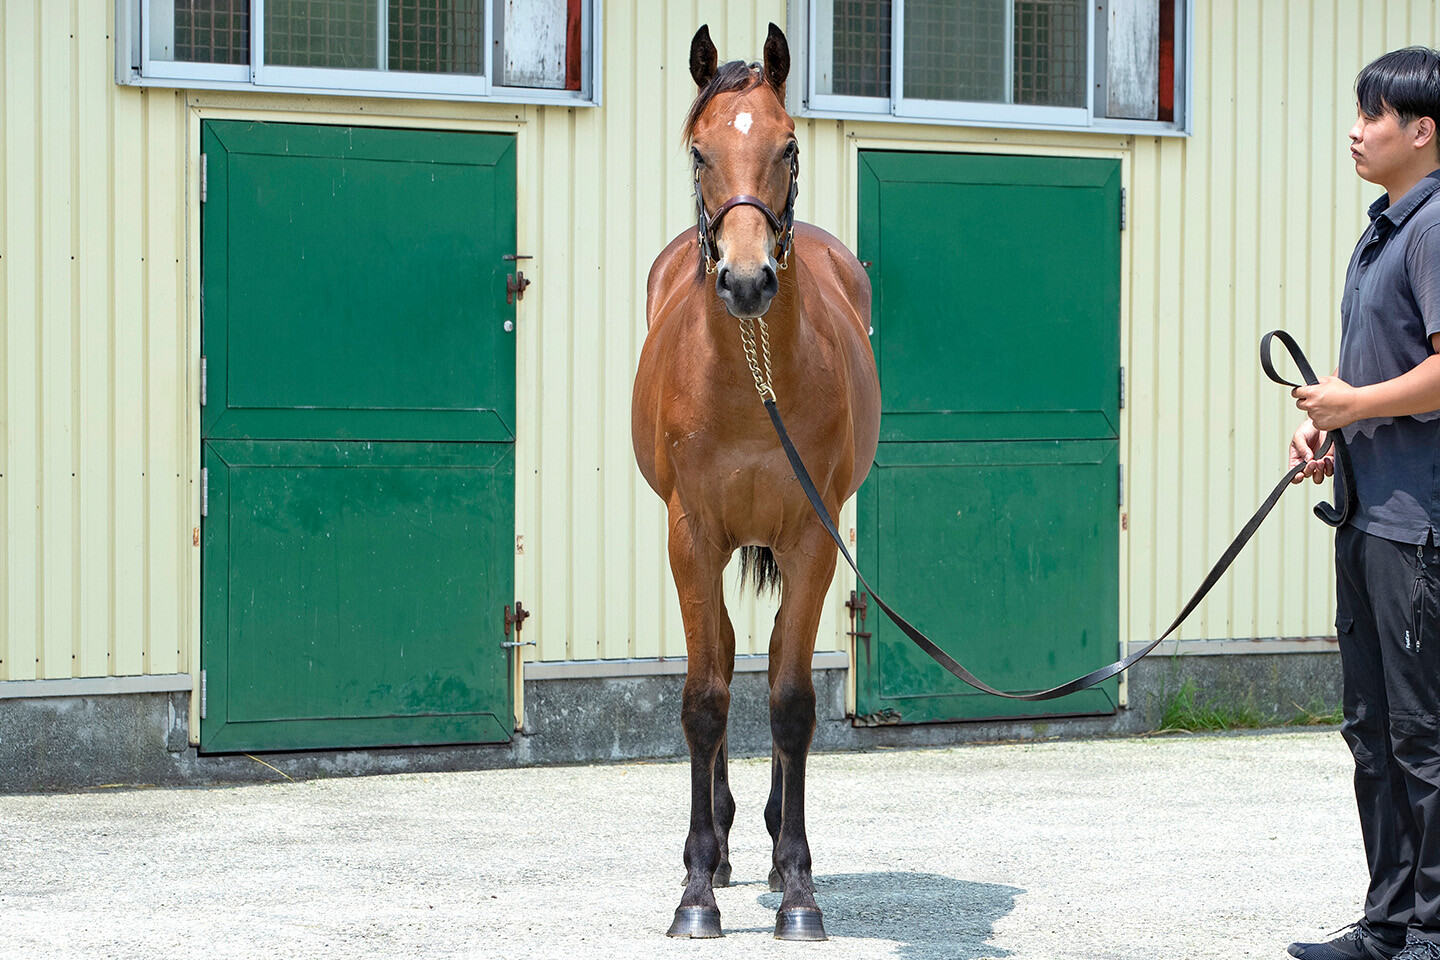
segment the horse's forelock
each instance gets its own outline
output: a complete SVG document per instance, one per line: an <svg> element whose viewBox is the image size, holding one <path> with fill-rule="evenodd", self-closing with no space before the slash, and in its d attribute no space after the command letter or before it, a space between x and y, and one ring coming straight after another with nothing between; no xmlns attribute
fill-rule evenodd
<svg viewBox="0 0 1440 960"><path fill-rule="evenodd" d="M748 64L739 60L728 62L720 66L714 76L699 92L686 117L682 130L682 139L687 145L692 140L695 128L700 118L713 99L720 94L752 89L765 82L759 64Z"/></svg>

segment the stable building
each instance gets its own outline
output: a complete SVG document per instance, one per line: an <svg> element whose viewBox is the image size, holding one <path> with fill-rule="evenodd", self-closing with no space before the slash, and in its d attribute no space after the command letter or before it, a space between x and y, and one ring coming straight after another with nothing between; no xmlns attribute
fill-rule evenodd
<svg viewBox="0 0 1440 960"><path fill-rule="evenodd" d="M793 59L787 95L800 144L799 214L850 244L869 272L884 411L876 468L840 522L871 584L985 680L1011 690L1043 687L1106 664L1157 636L1279 475L1297 411L1256 363L1260 334L1286 327L1324 368L1338 351L1338 278L1376 189L1357 180L1344 150L1358 68L1387 49L1440 40L1435 6L1416 0L1098 0L739 0L723 3L456 0L0 0L0 789L273 776L246 755L291 772L436 768L679 753L684 636L666 559L664 510L633 467L629 405L651 259L696 218L680 126L695 92L686 64L692 34L707 22L723 59L758 59L769 21L785 28ZM1326 489L1295 490L1175 642L1122 678L1045 705L1004 703L955 682L888 624L841 566L817 644L821 748L1148 729L1184 677L1211 695L1271 709L1338 701L1329 531L1309 514ZM774 599L744 595L730 578L739 656L731 749L767 750L763 672Z"/></svg>

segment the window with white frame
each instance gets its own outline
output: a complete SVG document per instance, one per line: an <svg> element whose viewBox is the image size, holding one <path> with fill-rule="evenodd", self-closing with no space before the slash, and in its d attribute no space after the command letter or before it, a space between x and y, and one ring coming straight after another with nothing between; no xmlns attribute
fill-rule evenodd
<svg viewBox="0 0 1440 960"><path fill-rule="evenodd" d="M597 103L598 0L118 0L117 75L119 82L173 86L498 100L516 102Z"/></svg>
<svg viewBox="0 0 1440 960"><path fill-rule="evenodd" d="M808 67L801 109L806 115L1023 126L1180 133L1188 132L1188 30L1193 0L805 0L804 9Z"/></svg>

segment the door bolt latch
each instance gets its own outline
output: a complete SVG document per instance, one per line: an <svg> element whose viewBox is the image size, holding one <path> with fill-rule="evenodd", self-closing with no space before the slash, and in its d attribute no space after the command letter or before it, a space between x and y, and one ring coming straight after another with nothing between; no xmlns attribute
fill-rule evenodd
<svg viewBox="0 0 1440 960"><path fill-rule="evenodd" d="M518 261L534 258L532 255L509 254L502 257L504 260L517 262L517 268L515 274L508 274L506 282L507 296L507 303L512 305L518 300L523 299L524 291L531 283L518 268Z"/></svg>
<svg viewBox="0 0 1440 960"><path fill-rule="evenodd" d="M868 599L865 593L852 590L850 598L845 605L850 610L851 629L847 634L853 638L870 641L872 634L863 629L868 611Z"/></svg>
<svg viewBox="0 0 1440 960"><path fill-rule="evenodd" d="M520 641L520 634L524 621L531 616L531 612L523 608L521 602L516 600L513 611L509 605L504 606L504 632L507 637L511 636L513 626L515 639L502 642L502 647L511 649L526 646L535 646L535 641Z"/></svg>

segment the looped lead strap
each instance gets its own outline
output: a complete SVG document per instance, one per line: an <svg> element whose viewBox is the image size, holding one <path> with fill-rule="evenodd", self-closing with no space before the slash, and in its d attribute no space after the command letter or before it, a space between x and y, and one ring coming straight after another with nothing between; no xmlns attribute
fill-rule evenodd
<svg viewBox="0 0 1440 960"><path fill-rule="evenodd" d="M836 528L829 509L813 483L781 420L772 391L767 398L762 390L764 404L794 472L813 508L858 579L884 612L908 638L951 674L978 690L1007 699L1025 701L1050 700L1089 688L1123 672L1173 634L1222 577L1297 476L1303 472L1305 464L1301 463L1287 471L1254 515L1249 519L1163 634L1139 651L1101 668L1057 686L1034 692L1013 693L1000 690L982 681L896 612L877 594L864 578ZM1313 372L1296 342L1282 331L1273 331L1261 340L1261 363L1270 379L1293 387L1275 374L1269 356L1269 344L1272 337L1279 337L1285 344L1308 383L1316 382ZM1333 431L1316 457L1324 456L1333 440L1346 482L1344 505L1339 511L1331 510L1341 524L1353 513L1352 478L1343 439ZM1317 509L1317 514L1328 523L1332 521Z"/></svg>

